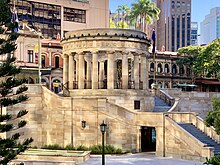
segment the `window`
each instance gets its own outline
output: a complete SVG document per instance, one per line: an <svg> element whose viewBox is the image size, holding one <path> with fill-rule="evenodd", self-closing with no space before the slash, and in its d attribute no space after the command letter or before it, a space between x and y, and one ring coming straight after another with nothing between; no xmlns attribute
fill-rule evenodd
<svg viewBox="0 0 220 165"><path fill-rule="evenodd" d="M55 68L59 68L59 57L57 55L55 58Z"/></svg>
<svg viewBox="0 0 220 165"><path fill-rule="evenodd" d="M140 109L140 100L134 100L134 109Z"/></svg>
<svg viewBox="0 0 220 165"><path fill-rule="evenodd" d="M150 66L150 72L154 72L154 63L151 63Z"/></svg>
<svg viewBox="0 0 220 165"><path fill-rule="evenodd" d="M28 61L29 63L33 63L33 50L28 50Z"/></svg>
<svg viewBox="0 0 220 165"><path fill-rule="evenodd" d="M77 22L82 23L86 23L86 10L83 10L71 8L64 8L64 20L67 21Z"/></svg>
<svg viewBox="0 0 220 165"><path fill-rule="evenodd" d="M45 56L42 56L41 62L42 64L42 68L46 67L45 66Z"/></svg>

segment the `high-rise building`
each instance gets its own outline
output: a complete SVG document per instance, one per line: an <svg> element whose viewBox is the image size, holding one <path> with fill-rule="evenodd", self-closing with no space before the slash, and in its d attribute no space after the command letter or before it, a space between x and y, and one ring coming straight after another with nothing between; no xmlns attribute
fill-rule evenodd
<svg viewBox="0 0 220 165"><path fill-rule="evenodd" d="M198 45L198 22L192 22L191 25L191 45L195 45L193 46Z"/></svg>
<svg viewBox="0 0 220 165"><path fill-rule="evenodd" d="M90 28L104 28L109 26L109 0L14 0L11 5L15 4L18 13L19 21L23 20L27 20L31 28L35 28L36 30L40 29L44 37L46 38L50 37L55 38L59 32L62 38L65 32L74 30Z"/></svg>
<svg viewBox="0 0 220 165"><path fill-rule="evenodd" d="M156 45L158 50L162 49L162 47L165 47L165 50L172 51L176 51L181 47L187 46L191 44L191 0L153 0L161 11L160 15L159 16L159 20L155 23L154 27L156 31L157 37Z"/></svg>
<svg viewBox="0 0 220 165"><path fill-rule="evenodd" d="M217 8L213 8L210 10L210 14L206 15L204 20L202 21L200 25L201 29L201 34L200 32L201 38L201 44L207 44L220 37L220 7L215 7Z"/></svg>

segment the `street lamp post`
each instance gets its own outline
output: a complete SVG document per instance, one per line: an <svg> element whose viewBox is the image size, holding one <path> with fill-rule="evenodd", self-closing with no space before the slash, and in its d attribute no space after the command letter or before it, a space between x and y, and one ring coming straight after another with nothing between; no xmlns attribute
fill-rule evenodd
<svg viewBox="0 0 220 165"><path fill-rule="evenodd" d="M41 39L40 41L41 36L41 32L39 29L37 33L38 37L38 74L39 84L41 84Z"/></svg>
<svg viewBox="0 0 220 165"><path fill-rule="evenodd" d="M105 152L104 149L105 151L104 146L104 135L106 130L107 124L104 123L104 120L102 124L100 124L100 130L102 134L102 165L105 165L105 159L104 152Z"/></svg>

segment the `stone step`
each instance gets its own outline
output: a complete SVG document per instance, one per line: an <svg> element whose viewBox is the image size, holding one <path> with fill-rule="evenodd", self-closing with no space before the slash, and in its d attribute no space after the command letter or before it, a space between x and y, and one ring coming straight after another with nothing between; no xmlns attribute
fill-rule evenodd
<svg viewBox="0 0 220 165"><path fill-rule="evenodd" d="M193 125L194 124L179 123L180 126L196 138L203 143L207 144L207 146L213 147L215 148L214 153L214 155L217 155L220 151L220 144L219 144L212 139L200 130Z"/></svg>

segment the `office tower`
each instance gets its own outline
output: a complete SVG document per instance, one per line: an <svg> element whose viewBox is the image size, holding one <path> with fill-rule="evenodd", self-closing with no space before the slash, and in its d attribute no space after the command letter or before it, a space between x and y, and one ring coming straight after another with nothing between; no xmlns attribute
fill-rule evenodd
<svg viewBox="0 0 220 165"><path fill-rule="evenodd" d="M210 10L210 14L206 15L204 20L202 21L200 25L201 29L201 44L207 44L220 37L220 7L215 7Z"/></svg>
<svg viewBox="0 0 220 165"><path fill-rule="evenodd" d="M40 29L42 33L45 38L50 38L48 37L56 38L58 32L62 38L65 32L79 29L94 28L101 28L108 27L109 21L109 0L51 0L15 0L11 2L11 5L15 4L18 13L19 21L23 20L27 20L31 28L35 28L36 30Z"/></svg>
<svg viewBox="0 0 220 165"><path fill-rule="evenodd" d="M193 46L198 45L198 22L192 22L191 25L191 45L195 45Z"/></svg>
<svg viewBox="0 0 220 165"><path fill-rule="evenodd" d="M153 0L161 11L160 15L159 16L159 20L154 24L157 36L157 42L156 40L157 49L160 50L165 46L165 50L170 51L176 51L181 47L187 46L191 44L191 0Z"/></svg>

